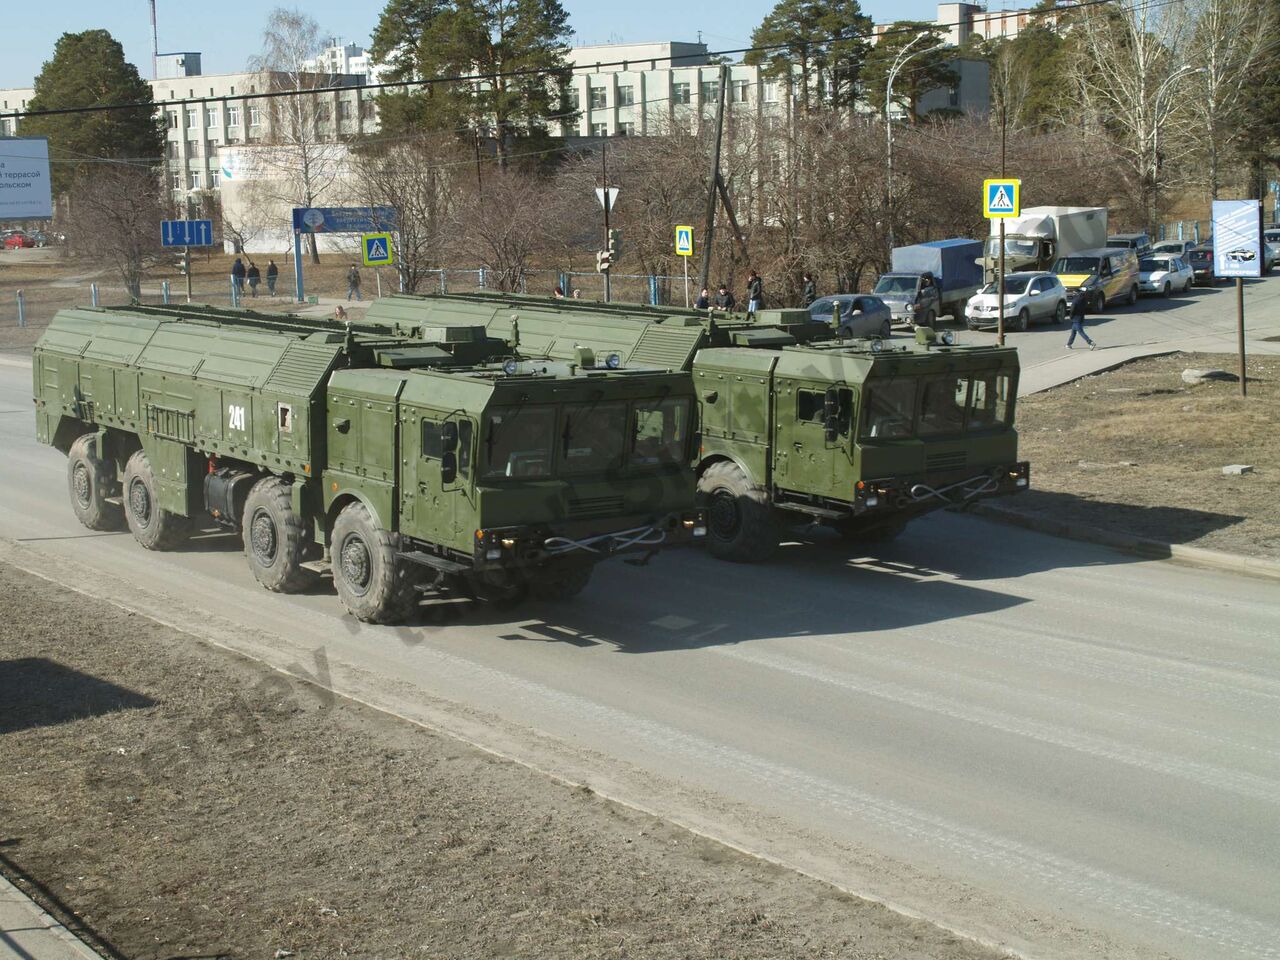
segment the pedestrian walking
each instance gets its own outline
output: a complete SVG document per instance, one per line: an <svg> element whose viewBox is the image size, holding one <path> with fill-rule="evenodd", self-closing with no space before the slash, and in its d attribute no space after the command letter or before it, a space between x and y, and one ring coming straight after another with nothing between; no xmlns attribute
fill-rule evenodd
<svg viewBox="0 0 1280 960"><path fill-rule="evenodd" d="M702 288L700 294L696 299L694 304L694 308L700 310L706 310L710 308L710 301L708 288Z"/></svg>
<svg viewBox="0 0 1280 960"><path fill-rule="evenodd" d="M726 284L722 283L718 288L718 292L713 303L713 308L717 310L728 311L733 311L736 307L736 298L729 290Z"/></svg>
<svg viewBox="0 0 1280 960"><path fill-rule="evenodd" d="M347 300L350 301L353 295L357 301L362 301L361 288L361 278L357 266L353 263L350 267L347 276L348 291L347 292Z"/></svg>
<svg viewBox="0 0 1280 960"><path fill-rule="evenodd" d="M242 294L246 275L246 267L241 259L237 257L234 262L231 269L231 276L235 293L238 295Z"/></svg>
<svg viewBox="0 0 1280 960"><path fill-rule="evenodd" d="M763 285L762 280L754 270L750 270L747 283L747 290L748 298L747 311L749 315L754 313L763 306Z"/></svg>
<svg viewBox="0 0 1280 960"><path fill-rule="evenodd" d="M261 277L259 269L251 259L246 272L246 277L250 291L251 296L256 297L257 293L257 289L260 283Z"/></svg>
<svg viewBox="0 0 1280 960"><path fill-rule="evenodd" d="M273 259L270 259L266 273L266 279L268 294L270 296L274 296L277 282L279 274L279 270Z"/></svg>
<svg viewBox="0 0 1280 960"><path fill-rule="evenodd" d="M1097 345L1083 329L1086 307L1086 298L1081 294L1072 305L1071 318L1071 332L1066 345L1067 349L1072 349L1076 336L1079 335L1089 346L1090 351L1096 349Z"/></svg>
<svg viewBox="0 0 1280 960"><path fill-rule="evenodd" d="M810 306L817 298L816 283L811 273L805 272L803 275L803 284L802 291L803 305L806 307Z"/></svg>

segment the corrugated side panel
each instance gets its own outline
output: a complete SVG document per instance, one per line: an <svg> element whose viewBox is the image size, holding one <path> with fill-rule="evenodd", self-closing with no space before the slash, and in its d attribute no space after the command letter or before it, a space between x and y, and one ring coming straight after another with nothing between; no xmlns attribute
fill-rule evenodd
<svg viewBox="0 0 1280 960"><path fill-rule="evenodd" d="M339 345L300 341L290 341L276 365L262 386L263 390L307 396L313 396L331 368L340 350Z"/></svg>
<svg viewBox="0 0 1280 960"><path fill-rule="evenodd" d="M647 325L628 361L631 366L649 366L679 371L689 369L693 355L702 339L703 331L701 327L667 327L660 325Z"/></svg>

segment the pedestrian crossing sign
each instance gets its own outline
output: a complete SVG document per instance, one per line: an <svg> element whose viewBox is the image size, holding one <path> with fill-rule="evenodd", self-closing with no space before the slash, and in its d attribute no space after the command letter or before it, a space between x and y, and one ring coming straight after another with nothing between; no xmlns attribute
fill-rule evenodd
<svg viewBox="0 0 1280 960"><path fill-rule="evenodd" d="M688 257L693 255L694 250L693 231L692 226L686 225L679 225L675 227L675 253L680 256Z"/></svg>
<svg viewBox="0 0 1280 960"><path fill-rule="evenodd" d="M361 243L363 264L367 267L372 267L390 265L394 263L392 240L391 233L373 233L361 235Z"/></svg>
<svg viewBox="0 0 1280 960"><path fill-rule="evenodd" d="M1020 179L986 179L984 183L984 218L1001 218L1018 217L1020 209Z"/></svg>

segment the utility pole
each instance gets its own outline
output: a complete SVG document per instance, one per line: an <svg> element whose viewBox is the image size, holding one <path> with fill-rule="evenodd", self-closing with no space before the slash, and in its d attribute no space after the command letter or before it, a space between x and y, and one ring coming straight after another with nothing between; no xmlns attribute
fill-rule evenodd
<svg viewBox="0 0 1280 960"><path fill-rule="evenodd" d="M704 221L702 261L700 277L700 289L709 287L709 276L714 239L715 207L718 189L720 189L720 161L728 70L726 65L721 65L718 87L718 98L713 146L708 183L708 190Z"/></svg>
<svg viewBox="0 0 1280 960"><path fill-rule="evenodd" d="M1004 315L1005 293L1005 221L1002 217L999 221L998 241L999 245L998 272L997 333L997 345L1005 346ZM1006 153L1007 105L1002 99L1000 116L1001 136L1001 163L1000 167L1002 180L1006 175Z"/></svg>
<svg viewBox="0 0 1280 960"><path fill-rule="evenodd" d="M604 241L603 249L608 250L610 231L609 218L611 202L607 171L607 140L601 143L602 182L603 190L603 199L602 203L603 211ZM605 269L604 274L604 299L606 303L611 302L611 269Z"/></svg>

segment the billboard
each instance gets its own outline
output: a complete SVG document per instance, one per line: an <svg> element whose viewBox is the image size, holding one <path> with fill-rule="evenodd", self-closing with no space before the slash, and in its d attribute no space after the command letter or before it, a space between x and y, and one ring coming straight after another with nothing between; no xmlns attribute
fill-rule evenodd
<svg viewBox="0 0 1280 960"><path fill-rule="evenodd" d="M20 220L51 219L53 214L47 137L20 138L0 138L0 220Z"/></svg>
<svg viewBox="0 0 1280 960"><path fill-rule="evenodd" d="M1214 200L1212 206L1213 242L1216 276L1221 277L1259 278L1262 274L1263 258L1261 228L1260 200Z"/></svg>

